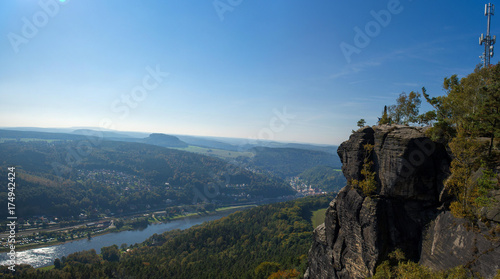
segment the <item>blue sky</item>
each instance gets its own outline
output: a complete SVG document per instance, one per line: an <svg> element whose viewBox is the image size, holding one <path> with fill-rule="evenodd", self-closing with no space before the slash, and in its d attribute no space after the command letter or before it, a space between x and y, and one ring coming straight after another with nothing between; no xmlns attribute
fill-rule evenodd
<svg viewBox="0 0 500 279"><path fill-rule="evenodd" d="M157 0L142 1L120 0L66 0L64 4L55 0L4 0L0 5L0 127L94 127L103 126L119 130L230 137L270 139L281 141L338 144L347 139L361 117L373 126L385 105L392 105L400 92L418 91L424 85L432 96L444 94L441 86L444 77L454 74L464 76L471 72L480 61L483 48L477 44L479 35L486 32L485 1L450 1L412 0L369 1L227 0L205 1ZM355 26L364 31L368 25L369 41L355 41ZM492 16L492 34L500 35L500 15ZM358 49L346 56L340 47L342 43ZM376 23L373 13L380 14L380 23Z"/></svg>

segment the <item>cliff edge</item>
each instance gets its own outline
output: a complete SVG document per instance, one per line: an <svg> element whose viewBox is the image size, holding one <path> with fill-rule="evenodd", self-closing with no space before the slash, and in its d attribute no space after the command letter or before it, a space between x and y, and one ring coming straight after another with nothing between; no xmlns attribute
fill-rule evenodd
<svg viewBox="0 0 500 279"><path fill-rule="evenodd" d="M369 144L375 145L370 157L378 186L376 192L372 197L365 196L360 190L348 185L342 189L330 204L325 217L325 223L317 227L314 232L314 241L309 253L309 267L305 275L307 279L326 278L365 278L374 275L376 266L386 259L388 254L398 248L402 250L408 259L419 262L436 270L440 270L463 265L487 278L492 278L500 266L500 244L490 239L484 232L488 229L468 230L463 220L454 218L451 214L443 209L447 196L444 192L443 182L449 174L450 158L444 145L432 141L424 135L425 128L383 125L363 128L352 134L348 141L342 143L338 149L338 154L343 164L342 170L347 180L362 180L361 171L365 154L364 145Z"/></svg>

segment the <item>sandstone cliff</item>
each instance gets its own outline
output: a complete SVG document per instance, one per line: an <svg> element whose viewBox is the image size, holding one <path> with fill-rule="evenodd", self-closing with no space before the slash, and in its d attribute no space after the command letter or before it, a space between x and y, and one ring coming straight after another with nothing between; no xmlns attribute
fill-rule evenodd
<svg viewBox="0 0 500 279"><path fill-rule="evenodd" d="M492 278L500 266L500 244L489 240L481 230L467 230L463 221L455 218L448 212L442 210L447 197L444 193L443 181L449 174L449 165L451 160L444 146L431 140L425 136L423 128L383 125L385 126L365 127L352 134L349 140L341 144L337 152L343 164L342 170L347 180L362 179L361 172L364 156L363 146L368 143L375 145L371 156L378 186L376 194L370 198L351 186L344 187L330 204L326 213L325 222L314 230L314 241L309 254L309 268L305 275L308 279L325 278L365 278L373 275L376 266L387 258L387 254L399 247L409 259L422 263L436 270L445 269L465 264L473 270L488 278Z"/></svg>

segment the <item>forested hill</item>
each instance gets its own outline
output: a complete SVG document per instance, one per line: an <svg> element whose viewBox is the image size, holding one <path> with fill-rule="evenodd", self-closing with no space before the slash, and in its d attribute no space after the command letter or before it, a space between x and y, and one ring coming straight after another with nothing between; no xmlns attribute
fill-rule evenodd
<svg viewBox="0 0 500 279"><path fill-rule="evenodd" d="M47 271L35 270L28 267L17 267L16 278L133 278L174 278L178 279L207 278L227 279L240 278L256 279L267 278L295 278L304 272L307 264L307 253L310 246L313 228L311 222L312 211L327 207L334 195L309 197L282 203L261 206L245 211L232 214L227 217L182 231L172 231L153 236L140 245L132 247L127 253L116 246L101 249L101 256L92 250L70 255L58 263L57 268ZM14 278L6 267L1 267L0 273L9 278Z"/></svg>
<svg viewBox="0 0 500 279"><path fill-rule="evenodd" d="M7 166L16 166L16 203L20 217L34 215L75 216L83 212L96 215L105 211L116 212L125 212L182 203L189 204L206 201L214 203L230 203L266 197L275 197L293 194L293 190L284 181L238 168L222 160L216 158L139 143L104 141L93 141L88 138L86 140L66 141L13 141L0 143L0 171L6 177ZM7 189L1 189L0 198L7 201ZM7 214L2 211L1 216Z"/></svg>
<svg viewBox="0 0 500 279"><path fill-rule="evenodd" d="M296 176L308 169L318 166L327 166L335 168L341 168L340 158L336 155L321 151L317 151L293 148L279 148L257 147L252 150L255 154L253 158L246 159L248 164L258 169L267 170L280 177L283 178Z"/></svg>
<svg viewBox="0 0 500 279"><path fill-rule="evenodd" d="M246 144L234 145L202 137L186 136L176 136L154 133L144 138L130 136L125 132L116 132L85 129L74 130L72 134L62 133L51 133L35 131L28 131L6 130L0 129L0 142L29 141L69 141L73 140L98 142L105 141L115 141L144 143L169 148L173 148L227 160L244 167L283 178L294 177L311 168L319 166L328 166L334 168L340 168L341 164L336 152L337 146L322 146L307 144L271 142L265 142L265 147L254 144Z"/></svg>
<svg viewBox="0 0 500 279"><path fill-rule="evenodd" d="M26 131L10 130L0 129L0 140L9 141L14 141L24 139L50 140L85 140L89 134L83 135L82 129L80 132L82 132L77 134L61 133L48 132L32 131ZM95 132L92 135L98 136Z"/></svg>
<svg viewBox="0 0 500 279"><path fill-rule="evenodd" d="M347 184L347 181L343 174L341 170L332 167L326 166L318 166L307 170L303 172L298 177L303 180L307 184L313 186L328 192L334 191L338 191Z"/></svg>

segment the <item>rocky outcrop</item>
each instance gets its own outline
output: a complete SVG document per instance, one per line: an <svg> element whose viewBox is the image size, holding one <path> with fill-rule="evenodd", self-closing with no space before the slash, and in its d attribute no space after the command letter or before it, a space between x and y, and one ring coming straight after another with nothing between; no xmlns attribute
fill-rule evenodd
<svg viewBox="0 0 500 279"><path fill-rule="evenodd" d="M429 267L435 270L454 267L462 264L486 278L493 278L500 267L500 244L497 237L490 233L490 229L480 222L475 227L471 227L466 221L454 218L450 212L441 212L436 219L431 222L424 234L420 263Z"/></svg>
<svg viewBox="0 0 500 279"><path fill-rule="evenodd" d="M306 278L365 278L373 275L376 266L387 258L388 254L397 248L401 249L408 259L421 262L435 269L444 269L474 261L469 267L485 276L491 276L485 269L489 265L494 273L499 266L491 265L500 250L489 239L469 235L462 225L456 226L457 219L441 209L446 197L443 193L443 182L449 174L450 157L443 145L432 141L425 136L423 128L385 125L360 129L337 149L343 165L342 170L347 180L362 179L361 170L365 154L364 145L373 144L374 148L370 158L374 163L373 167L378 185L376 193L371 197L367 197L359 190L350 186L343 187L326 212L325 223L314 230L314 241L309 254L309 268L305 275ZM449 260L451 253L471 253L470 247L459 244L476 238L476 245L481 245L477 252L483 254L457 260ZM442 235L447 233L450 228L454 228L454 235L444 239Z"/></svg>

